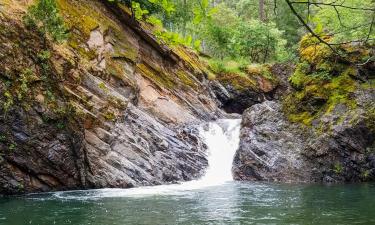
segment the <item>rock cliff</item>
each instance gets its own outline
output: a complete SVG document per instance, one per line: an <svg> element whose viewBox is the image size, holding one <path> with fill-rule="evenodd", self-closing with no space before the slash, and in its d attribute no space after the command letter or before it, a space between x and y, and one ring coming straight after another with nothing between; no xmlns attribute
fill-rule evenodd
<svg viewBox="0 0 375 225"><path fill-rule="evenodd" d="M210 90L206 78L207 69L193 52L181 46L167 46L152 35L150 25L133 20L127 8L101 0L57 0L57 6L69 31L68 41L56 43L34 27L28 26L23 18L27 8L33 1L6 0L2 2L0 10L0 185L0 193L4 194L89 188L114 187L131 187L189 180L199 177L207 166L205 147L198 135L194 124L213 119L223 114L217 107L217 101Z"/></svg>
<svg viewBox="0 0 375 225"><path fill-rule="evenodd" d="M374 73L375 63L370 61L365 64L351 63L355 60L371 57L371 47L344 46L339 50L346 53L349 59L344 61L326 50L326 46L312 42L310 38L306 37L301 41L300 49L301 61L297 66L295 72L288 78L291 85L281 100L268 101L252 106L244 112L243 116L240 147L234 159L233 171L235 179L240 180L284 182L351 182L370 181L375 179L375 131L374 127L375 115L375 100Z"/></svg>
<svg viewBox="0 0 375 225"><path fill-rule="evenodd" d="M221 108L230 113L243 113L240 148L235 156L233 170L235 179L286 182L322 182L366 181L375 179L374 116L374 62L359 67L340 61L316 43L307 38L301 41L301 62L296 66L294 74L288 78L294 66L286 65L247 66L236 73L218 73L215 80L206 65L192 50L178 45L167 44L153 35L154 26L134 19L128 8L106 0L56 0L59 13L67 28L67 40L58 43L34 23L29 23L26 16L28 7L34 4L33 0L4 0L0 5L0 194L15 194L35 192L92 188L117 187L123 188L186 181L200 177L207 166L206 147L198 135L197 124L228 116ZM343 50L353 60L373 54L369 49L359 49L349 46Z"/></svg>

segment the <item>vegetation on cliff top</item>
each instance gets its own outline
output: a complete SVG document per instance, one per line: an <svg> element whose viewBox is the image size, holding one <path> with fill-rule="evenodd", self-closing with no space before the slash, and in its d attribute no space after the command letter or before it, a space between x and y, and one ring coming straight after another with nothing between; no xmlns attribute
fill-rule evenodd
<svg viewBox="0 0 375 225"><path fill-rule="evenodd" d="M338 107L347 109L346 111L352 111L357 107L356 92L363 90L365 86L369 87L373 85L374 74L371 68L361 68L355 63L363 61L369 58L371 53L366 46L341 45L338 49L341 53L347 55L346 59L350 59L351 61L344 60L330 50L328 46L320 42L314 37L307 35L301 39L299 51L300 51L301 61L297 64L295 72L289 78L290 83L296 89L284 99L284 110L292 122L300 122L306 125L312 125L313 121L318 119L324 115L328 115L338 109ZM339 118L336 122L340 122Z"/></svg>
<svg viewBox="0 0 375 225"><path fill-rule="evenodd" d="M333 70L328 68L341 64L329 59L331 53L351 62L363 63L367 60L373 61L373 53L369 52L358 61L350 57L356 55L341 51L340 44L344 43L356 48L352 43L361 45L366 44L359 49L370 48L374 42L374 3L370 0L363 1L357 0L344 0L337 3L325 0L310 2L299 1L245 0L238 1L228 0L219 1L201 0L186 1L176 0L153 1L148 0L121 1L131 7L137 20L145 19L160 28L155 31L156 36L170 44L186 44L194 47L210 57L208 64L212 70L227 80L235 80L238 76L247 86L251 86L247 78L245 68L257 63L266 63L292 61L297 63L297 59L300 55L303 61L318 66L315 76L328 78ZM322 44L299 48L299 40L305 35L304 39L308 39L313 42ZM297 87L300 77L293 76L290 81ZM307 38L305 28L315 38ZM296 69L301 72L304 67L303 63ZM269 75L267 70L263 70L265 79ZM303 40L300 42L306 44L307 40ZM326 61L326 63L319 63L318 61ZM368 19L368 13L372 15ZM209 79L215 79L211 75ZM235 79L226 79L230 77Z"/></svg>
<svg viewBox="0 0 375 225"><path fill-rule="evenodd" d="M49 35L54 41L61 41L67 39L68 32L66 28L62 18L58 12L58 9L55 0L41 0L37 2L39 3L33 5L29 7L28 12L24 17L25 22L28 26L32 27L36 27L41 33L45 35Z"/></svg>
<svg viewBox="0 0 375 225"><path fill-rule="evenodd" d="M204 74L210 79L216 79L225 85L229 84L237 90L264 90L277 85L280 79L271 73L271 62L295 61L299 57L295 73L288 79L295 90L285 100L288 117L293 121L309 125L319 116L331 113L339 104L354 110L357 104L353 97L354 93L360 88L373 88L373 82L363 77L363 68L372 63L374 59L373 51L374 37L374 5L372 1L347 0L338 5L327 1L319 1L308 4L304 2L243 0L239 1L225 0L219 2L207 0L182 1L178 0L107 0L110 2L128 5L134 18L142 24L152 24L142 28L149 28L160 42L166 44L181 57L194 74ZM122 37L119 26L111 20L103 20L92 6L88 7L80 3L61 0L38 0L29 9L24 18L25 24L30 28L35 28L48 39L59 42L66 40L68 45L77 51L89 61L93 61L101 54L86 47L86 43L92 31L101 26L113 37L115 57L108 60L107 65L112 76L122 80L132 80L128 77L124 77L124 68L113 62L114 58L120 58L135 63L139 52ZM181 71L173 72L173 76L157 66L140 63L135 67L148 78L161 87L172 89L179 83L197 89L194 79L190 75ZM22 91L33 78L32 71L25 68L20 74L18 99L27 94ZM5 109L14 103L13 93L5 91L3 95ZM182 45L193 47L201 53L201 58L192 57ZM367 20L367 12L372 13L372 21ZM212 72L205 69L204 60ZM300 25L304 26L309 34L303 31ZM69 35L69 32L78 32L79 34ZM125 13L128 8L122 7ZM258 9L252 11L247 8Z"/></svg>

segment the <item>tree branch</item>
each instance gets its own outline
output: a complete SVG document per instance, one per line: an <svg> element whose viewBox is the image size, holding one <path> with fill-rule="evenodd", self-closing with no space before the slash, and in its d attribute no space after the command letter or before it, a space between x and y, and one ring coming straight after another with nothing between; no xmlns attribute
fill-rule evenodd
<svg viewBox="0 0 375 225"><path fill-rule="evenodd" d="M290 8L292 12L298 19L307 30L322 43L329 47L333 52L340 56L341 56L329 43L325 41L310 28L305 22L301 16L301 15L298 14L294 7L292 2L289 0L285 0L288 5Z"/></svg>
<svg viewBox="0 0 375 225"><path fill-rule="evenodd" d="M305 2L297 1L299 2L291 1L287 1L291 4L309 4L317 6L323 6L340 7L355 10L372 11L374 12L375 10L375 8L366 8L354 7L341 4L335 4L335 2L331 3L316 2L304 1Z"/></svg>
<svg viewBox="0 0 375 225"><path fill-rule="evenodd" d="M370 41L371 32L372 34L373 25L375 21L374 22L375 18L375 11L372 15L372 20L369 30L369 32L364 43L366 43L369 39Z"/></svg>

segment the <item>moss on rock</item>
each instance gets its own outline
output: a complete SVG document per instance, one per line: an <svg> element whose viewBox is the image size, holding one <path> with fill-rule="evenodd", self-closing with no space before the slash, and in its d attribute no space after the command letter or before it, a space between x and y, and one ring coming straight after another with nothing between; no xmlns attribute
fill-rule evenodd
<svg viewBox="0 0 375 225"><path fill-rule="evenodd" d="M279 81L277 77L272 72L271 66L267 64L255 64L247 65L243 63L239 63L235 61L231 61L223 62L212 61L210 64L211 68L216 74L215 79L216 79L223 84L232 86L235 90L240 91L250 90L260 92L264 92L266 93L272 91L277 85Z"/></svg>
<svg viewBox="0 0 375 225"><path fill-rule="evenodd" d="M284 98L284 111L288 118L293 122L298 122L306 125L311 126L313 121L318 121L324 116L333 114L338 107L345 109L346 113L342 113L341 117L345 116L349 113L357 108L357 101L355 97L356 92L370 86L362 84L355 78L358 73L358 68L353 64L337 60L333 54L327 50L325 44L318 43L308 35L303 38L300 44L301 61L297 66L293 75L289 77L289 82L296 89ZM357 50L358 54L362 54L367 51ZM343 120L339 118L335 121L338 123ZM341 48L347 49L348 45ZM369 79L368 84L373 83Z"/></svg>

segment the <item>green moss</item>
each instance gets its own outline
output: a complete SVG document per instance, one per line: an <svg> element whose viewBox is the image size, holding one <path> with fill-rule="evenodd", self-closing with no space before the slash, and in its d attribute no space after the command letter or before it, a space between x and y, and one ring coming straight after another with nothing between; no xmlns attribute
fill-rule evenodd
<svg viewBox="0 0 375 225"><path fill-rule="evenodd" d="M332 51L329 47L322 43L316 38L311 36L312 35L306 35L301 39L300 43L299 52L302 60L306 61L311 64L317 65L317 68L324 68L324 69L329 71L332 66L328 63L329 59L333 57L334 55ZM330 41L330 37L323 37L326 41Z"/></svg>
<svg viewBox="0 0 375 225"><path fill-rule="evenodd" d="M296 89L284 99L284 111L289 119L294 122L299 122L309 126L313 120L318 120L325 115L329 115L334 112L338 105L343 105L347 107L347 112L343 113L335 121L335 123L341 123L348 114L356 109L357 105L354 95L356 91L364 86L359 84L354 78L357 74L357 68L353 65L339 62L322 46L313 40L309 40L309 36L302 39L300 45L301 62L298 64L294 73L289 79L292 86Z"/></svg>
<svg viewBox="0 0 375 225"><path fill-rule="evenodd" d="M216 73L216 76L211 78L217 80L226 85L231 85L237 90L242 91L247 89L251 89L256 91L261 90L265 92L269 91L273 88L278 84L279 80L276 76L272 74L271 70L271 66L267 64L248 64L248 62L244 60L209 60L208 63L212 71Z"/></svg>
<svg viewBox="0 0 375 225"><path fill-rule="evenodd" d="M109 75L113 77L115 81L118 80L120 80L135 89L137 88L137 85L134 77L132 73L128 73L130 72L125 69L125 63L129 63L127 62L129 61L118 58L120 59L113 59L107 60L106 67L106 71Z"/></svg>
<svg viewBox="0 0 375 225"><path fill-rule="evenodd" d="M113 57L123 57L132 61L136 60L138 54L137 50L132 43L129 42L121 27L114 21L102 14L105 12L101 12L101 8L93 2L81 1L57 0L60 9L65 20L66 25L73 31L68 41L68 43L72 48L77 50L81 55L91 60L97 57L97 54L95 50L86 49L86 43L89 38L92 31L98 28L106 32L109 37L112 38L111 43L114 43L113 48L114 50Z"/></svg>
<svg viewBox="0 0 375 225"><path fill-rule="evenodd" d="M83 42L76 37L72 37L69 41L68 43L70 47L74 48L79 54L82 57L87 59L91 61L91 60L95 60L97 58L98 54L96 51L96 50L86 48L85 45L81 44Z"/></svg>
<svg viewBox="0 0 375 225"><path fill-rule="evenodd" d="M307 126L310 126L312 121L314 118L314 116L310 114L312 113L306 112L301 112L303 113L291 114L289 115L289 119L293 122L298 122L302 123Z"/></svg>
<svg viewBox="0 0 375 225"><path fill-rule="evenodd" d="M176 83L170 75L166 74L160 69L156 70L155 68L151 68L151 67L144 64L137 64L137 71L141 74L149 79L161 87L171 88L175 87Z"/></svg>
<svg viewBox="0 0 375 225"><path fill-rule="evenodd" d="M217 78L216 74L209 71L207 73L207 79L213 81L211 80L216 80Z"/></svg>
<svg viewBox="0 0 375 225"><path fill-rule="evenodd" d="M5 142L6 140L6 136L1 134L0 137L0 142Z"/></svg>
<svg viewBox="0 0 375 225"><path fill-rule="evenodd" d="M375 89L375 79L370 79L372 80L369 80L361 84L361 88L365 89L366 90L371 89Z"/></svg>
<svg viewBox="0 0 375 225"><path fill-rule="evenodd" d="M108 101L110 105L115 107L121 110L125 110L127 108L128 104L129 103L125 102L117 97L112 95L108 97Z"/></svg>
<svg viewBox="0 0 375 225"><path fill-rule="evenodd" d="M185 85L194 88L192 89L197 89L198 87L197 83L192 78L190 74L183 70L178 70L180 71L177 71L176 75L181 82Z"/></svg>
<svg viewBox="0 0 375 225"><path fill-rule="evenodd" d="M113 43L113 48L114 52L112 57L115 58L124 58L132 62L136 62L138 57L138 50L134 43L131 43L126 36L126 35L122 30L117 28L117 27L110 25L112 26L108 26L107 35L112 38L111 43Z"/></svg>
<svg viewBox="0 0 375 225"><path fill-rule="evenodd" d="M367 180L368 180L371 174L371 171L369 170L364 170L361 174L362 179L366 181Z"/></svg>
<svg viewBox="0 0 375 225"><path fill-rule="evenodd" d="M247 76L242 74L221 74L217 75L217 80L226 85L228 85L228 84L232 86L237 90L242 91L247 89L251 89L256 90L257 88L257 83L255 80L251 79Z"/></svg>
<svg viewBox="0 0 375 225"><path fill-rule="evenodd" d="M11 143L8 147L8 150L12 152L13 151L15 150L17 146L16 145L15 143Z"/></svg>
<svg viewBox="0 0 375 225"><path fill-rule="evenodd" d="M336 106L340 104L347 106L351 110L355 109L357 105L356 101L352 96L358 87L357 83L347 75L343 75L336 77L331 80L327 80L321 77L314 77L302 74L300 78L296 83L296 72L290 82L295 82L300 89L290 94L284 101L284 111L292 122L300 122L306 125L310 125L311 121L323 115L332 113Z"/></svg>
<svg viewBox="0 0 375 225"><path fill-rule="evenodd" d="M365 118L365 122L367 127L374 133L375 133L375 105L368 105L370 106L366 106L365 111L366 109Z"/></svg>
<svg viewBox="0 0 375 225"><path fill-rule="evenodd" d="M335 163L333 167L333 171L337 174L341 174L342 173L344 169L342 165L340 164L342 163Z"/></svg>
<svg viewBox="0 0 375 225"><path fill-rule="evenodd" d="M106 85L102 82L98 84L98 87L106 93L110 92L109 91L109 90Z"/></svg>
<svg viewBox="0 0 375 225"><path fill-rule="evenodd" d="M304 62L298 64L294 73L289 77L289 81L292 85L294 87L300 89L308 80L307 74L310 66L308 63Z"/></svg>
<svg viewBox="0 0 375 225"><path fill-rule="evenodd" d="M111 121L116 121L116 117L114 113L110 111L108 111L104 113L103 116L106 120Z"/></svg>
<svg viewBox="0 0 375 225"><path fill-rule="evenodd" d="M191 50L183 46L178 45L176 46L172 46L173 52L178 55L181 59L182 61L189 70L195 74L200 74L206 70L206 66L204 65L202 60Z"/></svg>
<svg viewBox="0 0 375 225"><path fill-rule="evenodd" d="M85 38L89 37L91 31L97 28L99 25L98 21L100 21L100 13L90 4L85 3L85 1L80 1L74 2L76 1L62 0L57 0L58 6L60 8L61 12L64 16L66 25L71 29L75 29L79 30L84 37Z"/></svg>
<svg viewBox="0 0 375 225"><path fill-rule="evenodd" d="M12 94L9 91L5 91L3 94L5 98L5 101L3 103L3 108L5 112L9 110L10 108L14 103Z"/></svg>

